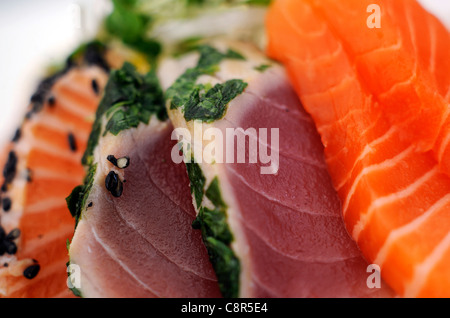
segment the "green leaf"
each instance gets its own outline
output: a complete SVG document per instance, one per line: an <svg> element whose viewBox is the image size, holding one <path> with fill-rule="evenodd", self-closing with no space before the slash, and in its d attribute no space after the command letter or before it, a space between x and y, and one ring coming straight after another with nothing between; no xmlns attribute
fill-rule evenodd
<svg viewBox="0 0 450 318"><path fill-rule="evenodd" d="M200 41L204 38L197 36L193 36L195 37L190 37L183 40L177 43L173 54L174 57L178 57L187 53L197 50L200 44L199 45Z"/></svg>
<svg viewBox="0 0 450 318"><path fill-rule="evenodd" d="M95 173L97 168L97 163L90 166L87 174L82 185L75 187L71 194L66 198L66 202L71 214L75 219L75 228L76 228L81 217L83 209L86 205L86 201L89 196L90 191L93 185Z"/></svg>
<svg viewBox="0 0 450 318"><path fill-rule="evenodd" d="M178 78L166 92L166 97L170 102L170 108L173 109L184 106L184 115L187 120L198 119L203 121L210 122L222 118L225 114L228 103L244 90L248 84L240 80L230 80L221 84L216 84L213 88L209 89L204 85L195 83L198 77L206 74L211 75L218 71L218 66L223 59L233 59L244 60L244 56L237 52L229 49L226 53L222 53L213 47L206 45L197 46L200 56L196 67L188 69Z"/></svg>
<svg viewBox="0 0 450 318"><path fill-rule="evenodd" d="M110 34L119 38L127 45L145 54L153 61L158 56L161 51L161 44L155 40L147 37L147 32L152 24L152 16L139 12L137 5L138 1L132 0L113 0L114 7L112 12L105 20L106 29Z"/></svg>
<svg viewBox="0 0 450 318"><path fill-rule="evenodd" d="M185 105L184 112L184 116L187 121L197 119L206 122L211 122L221 118L224 116L228 103L238 95L242 93L248 84L239 79L233 79L235 80L230 80L222 84L217 84L205 93L202 91L203 85L198 85L192 92L188 101Z"/></svg>
<svg viewBox="0 0 450 318"><path fill-rule="evenodd" d="M231 49L229 49L226 54L226 57L232 59L245 60L245 57L239 53Z"/></svg>
<svg viewBox="0 0 450 318"><path fill-rule="evenodd" d="M231 244L234 238L228 224L227 220L226 205L221 195L218 179L216 175L211 182L206 191L206 195L215 207L211 209L204 206L199 207L199 211L197 217L192 223L192 227L201 231L203 240L208 251L209 257L216 274L222 295L227 298L238 297L239 289L240 262L231 248ZM193 174L190 170L193 166L187 170L190 180L198 180L199 175L204 176L198 164L195 169L200 170ZM196 186L199 188L202 187L201 191L195 190L203 194L204 181ZM198 200L196 202L198 207Z"/></svg>
<svg viewBox="0 0 450 318"><path fill-rule="evenodd" d="M178 78L166 92L166 98L171 100L171 109L177 108L183 105L188 101L190 96L192 92L197 86L195 83L196 79L201 75L197 69L188 69L183 75Z"/></svg>
<svg viewBox="0 0 450 318"><path fill-rule="evenodd" d="M261 64L261 65L254 67L254 69L260 72L263 72L270 67L272 66L268 64Z"/></svg>
<svg viewBox="0 0 450 318"><path fill-rule="evenodd" d="M69 210L72 216L76 218L78 215L78 204L80 200L81 195L83 191L84 187L80 185L74 188L71 193L66 199L66 202Z"/></svg>
<svg viewBox="0 0 450 318"><path fill-rule="evenodd" d="M217 177L217 175L211 182L206 191L206 197L217 207L226 208L227 206L222 198L219 185L219 181Z"/></svg>
<svg viewBox="0 0 450 318"><path fill-rule="evenodd" d="M212 237L206 237L205 243L211 263L215 271L223 298L237 298L239 294L239 280L241 268L239 259L235 255L231 248L222 242Z"/></svg>
<svg viewBox="0 0 450 318"><path fill-rule="evenodd" d="M205 207L201 207L197 217L192 226L196 229L201 229L203 234L207 237L213 237L218 240L227 245L231 244L233 237L227 223L227 218L225 210L220 208L210 209Z"/></svg>
<svg viewBox="0 0 450 318"><path fill-rule="evenodd" d="M191 191L194 195L197 207L198 208L200 207L203 199L204 192L204 188L206 180L200 167L197 163L193 162L187 162L186 165L187 170L190 182L190 187Z"/></svg>
<svg viewBox="0 0 450 318"><path fill-rule="evenodd" d="M230 246L233 238L226 219L226 213L224 209L216 209L212 210L204 207L202 207L192 225L194 229L201 229L203 240L208 251L209 257L216 274L222 295L226 298L234 298L239 296L239 287L240 263Z"/></svg>
<svg viewBox="0 0 450 318"><path fill-rule="evenodd" d="M66 247L68 253L70 249L70 241L67 237L66 242Z"/></svg>

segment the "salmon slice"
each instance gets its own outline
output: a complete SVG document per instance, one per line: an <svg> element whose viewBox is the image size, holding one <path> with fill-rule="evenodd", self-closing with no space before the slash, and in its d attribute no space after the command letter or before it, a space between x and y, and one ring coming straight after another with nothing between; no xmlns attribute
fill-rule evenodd
<svg viewBox="0 0 450 318"><path fill-rule="evenodd" d="M437 19L420 7L416 1L401 0L403 1L379 1L381 28L369 28L367 24L370 1L348 1L342 4L330 1L308 2L311 6L308 12L312 10L323 19L332 34L340 40L334 44L333 54L339 54L339 50L352 57L358 78L374 99L385 112L390 123L402 129L404 138L415 145L421 151L432 150L443 172L449 174L449 156L445 156L448 151L450 136L449 102L450 98L450 78L449 71L450 33ZM357 29L358 34L349 31ZM340 72L339 67L333 71ZM296 12L298 8L291 8ZM383 80L379 80L381 73Z"/></svg>
<svg viewBox="0 0 450 318"><path fill-rule="evenodd" d="M381 11L381 28L368 28L367 23L369 1L339 1L279 0L272 5L267 16L268 54L284 63L297 93L314 120L325 148L326 161L334 186L340 197L347 230L351 233L368 261L381 266L382 275L395 291L404 297L450 297L450 267L444 265L450 263L450 181L447 161L449 90L450 76L449 33L441 24L414 1L377 1Z"/></svg>
<svg viewBox="0 0 450 318"><path fill-rule="evenodd" d="M252 45L226 40L218 40L199 48L201 54L189 54L180 59L163 61L158 72L168 97L187 89L186 95L191 97L179 106L180 95L170 98L167 104L168 113L177 133L185 143L184 154L189 159L188 150L193 148L192 159L187 164L194 204L198 215L194 226L201 229L224 296L234 297L390 297L395 293L381 280L380 289L367 286L368 264L347 232L342 218L339 199L331 184L323 154L323 148L311 117L306 113L288 80L284 68L268 58ZM221 104L235 89L240 80L244 86L217 117L203 117L209 109ZM188 81L195 72L201 72L194 85L177 86ZM200 102L193 106L192 102L203 85L207 95L200 95ZM210 94L221 87L225 87L221 93ZM216 64L208 64L222 54ZM197 116L191 117L194 109ZM264 154L271 157L265 160Z"/></svg>
<svg viewBox="0 0 450 318"><path fill-rule="evenodd" d="M68 297L72 295L66 286L67 274L65 265L68 260L66 240L71 237L75 225L65 203L65 197L71 192L72 188L83 180L85 172L80 162L85 149L97 106L108 75L105 64L71 63L62 71L44 80L32 98L27 114L21 126L17 131L12 143L5 149L3 171L1 178L0 245L0 297Z"/></svg>

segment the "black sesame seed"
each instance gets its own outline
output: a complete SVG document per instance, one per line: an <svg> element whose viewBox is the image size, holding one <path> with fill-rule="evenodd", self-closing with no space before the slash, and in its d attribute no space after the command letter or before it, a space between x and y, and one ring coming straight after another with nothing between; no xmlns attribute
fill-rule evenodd
<svg viewBox="0 0 450 318"><path fill-rule="evenodd" d="M8 156L8 159L6 163L3 171L3 175L6 183L10 183L14 178L16 174L16 167L18 159L14 151L11 151Z"/></svg>
<svg viewBox="0 0 450 318"><path fill-rule="evenodd" d="M108 162L109 160L113 165L117 166L117 160L114 155L108 155L107 158Z"/></svg>
<svg viewBox="0 0 450 318"><path fill-rule="evenodd" d="M2 243L5 238L6 233L2 226L0 224L0 244Z"/></svg>
<svg viewBox="0 0 450 318"><path fill-rule="evenodd" d="M72 133L69 133L68 136L69 148L70 146L71 151L76 152L77 150L77 146L76 142L75 137Z"/></svg>
<svg viewBox="0 0 450 318"><path fill-rule="evenodd" d="M110 72L110 69L108 64L105 59L104 55L105 55L106 48L103 44L99 44L98 42L89 43L86 48L84 54L84 62L88 65L96 65L100 67L108 73Z"/></svg>
<svg viewBox="0 0 450 318"><path fill-rule="evenodd" d="M99 87L97 82L96 79L93 79L91 83L92 88L95 94L98 95L99 93Z"/></svg>
<svg viewBox="0 0 450 318"><path fill-rule="evenodd" d="M8 234L5 239L9 241L11 241L18 238L19 237L21 233L20 229L16 228L12 230Z"/></svg>
<svg viewBox="0 0 450 318"><path fill-rule="evenodd" d="M0 244L0 256L3 256L5 253L6 252L4 244L2 244L4 243Z"/></svg>
<svg viewBox="0 0 450 318"><path fill-rule="evenodd" d="M49 106L52 107L55 105L55 101L56 101L54 96L50 96L48 99L48 101L47 101Z"/></svg>
<svg viewBox="0 0 450 318"><path fill-rule="evenodd" d="M122 195L123 191L123 183L119 180L118 186L117 187L115 191L113 192L111 192L113 196L118 197L120 197Z"/></svg>
<svg viewBox="0 0 450 318"><path fill-rule="evenodd" d="M32 279L35 277L36 277L40 270L40 265L38 264L34 265L32 265L26 268L23 273L24 277L25 277L28 279Z"/></svg>
<svg viewBox="0 0 450 318"><path fill-rule="evenodd" d="M30 101L32 103L42 103L43 101L43 92L38 89L38 91L37 91L31 96Z"/></svg>
<svg viewBox="0 0 450 318"><path fill-rule="evenodd" d="M89 208L93 206L93 202L89 202L87 207Z"/></svg>
<svg viewBox="0 0 450 318"><path fill-rule="evenodd" d="M27 167L26 174L26 178L27 182L31 182L32 180L32 171L28 168Z"/></svg>
<svg viewBox="0 0 450 318"><path fill-rule="evenodd" d="M105 179L105 185L107 190L110 191L114 189L117 185L118 181L118 176L115 172L111 171L110 171Z"/></svg>
<svg viewBox="0 0 450 318"><path fill-rule="evenodd" d="M10 198L4 198L2 201L3 210L6 212L9 212L11 208L12 203Z"/></svg>
<svg viewBox="0 0 450 318"><path fill-rule="evenodd" d="M123 185L118 176L119 175L112 171L111 170L105 179L105 185L107 190L115 197L119 197L122 195L123 189Z"/></svg>
<svg viewBox="0 0 450 318"><path fill-rule="evenodd" d="M121 169L124 169L128 167L130 162L130 158L126 156L121 158L114 158L116 157L112 155L108 155L107 158L107 160L111 162L112 164Z"/></svg>
<svg viewBox="0 0 450 318"><path fill-rule="evenodd" d="M15 243L13 242L8 241L4 241L3 244L5 248L6 253L12 255L14 255L17 251L17 247Z"/></svg>
<svg viewBox="0 0 450 318"><path fill-rule="evenodd" d="M38 101L40 102L35 102L32 107L31 112L33 113L37 113L41 111L43 107L43 100L42 102Z"/></svg>
<svg viewBox="0 0 450 318"><path fill-rule="evenodd" d="M49 93L54 83L63 75L67 72L67 68L62 70L42 80L37 89L35 93L32 95L31 100L32 105L31 110L27 113L26 118L30 118L34 112L36 113L43 109L44 103L46 97Z"/></svg>
<svg viewBox="0 0 450 318"><path fill-rule="evenodd" d="M21 135L21 130L22 129L18 128L15 133L13 137L12 142L16 142L20 139Z"/></svg>
<svg viewBox="0 0 450 318"><path fill-rule="evenodd" d="M3 192L7 192L8 189L7 184L8 183L3 183L1 187L1 191Z"/></svg>
<svg viewBox="0 0 450 318"><path fill-rule="evenodd" d="M4 263L3 265L4 267L8 267L10 265L8 263Z"/></svg>

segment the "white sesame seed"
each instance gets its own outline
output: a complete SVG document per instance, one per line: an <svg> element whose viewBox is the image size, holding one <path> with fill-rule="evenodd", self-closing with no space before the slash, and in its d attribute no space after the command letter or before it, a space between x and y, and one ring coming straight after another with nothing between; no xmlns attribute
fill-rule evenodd
<svg viewBox="0 0 450 318"><path fill-rule="evenodd" d="M128 167L129 163L129 158L125 157L117 159L117 167L121 169L123 169L127 167Z"/></svg>

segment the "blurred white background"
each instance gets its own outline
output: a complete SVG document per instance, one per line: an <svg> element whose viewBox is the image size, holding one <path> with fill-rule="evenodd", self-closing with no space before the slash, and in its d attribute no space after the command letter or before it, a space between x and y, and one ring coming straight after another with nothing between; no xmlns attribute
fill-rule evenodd
<svg viewBox="0 0 450 318"><path fill-rule="evenodd" d="M93 37L103 16L111 10L112 6L109 0L18 0L10 1L0 0L0 37L1 41L0 60L0 147L12 137L15 129L20 123L31 96L47 67L51 64L59 64L64 61L66 56L84 40Z"/></svg>
<svg viewBox="0 0 450 318"><path fill-rule="evenodd" d="M10 1L0 0L0 38L2 42L0 53L0 149L12 136L23 116L29 100L45 69L50 64L61 63L69 53L83 41L88 39L95 35L99 23L104 15L110 12L112 7L109 0L18 0ZM441 19L450 30L450 0L419 0L423 5Z"/></svg>

